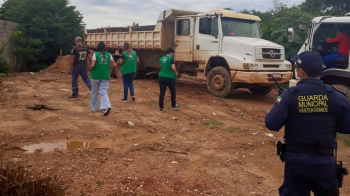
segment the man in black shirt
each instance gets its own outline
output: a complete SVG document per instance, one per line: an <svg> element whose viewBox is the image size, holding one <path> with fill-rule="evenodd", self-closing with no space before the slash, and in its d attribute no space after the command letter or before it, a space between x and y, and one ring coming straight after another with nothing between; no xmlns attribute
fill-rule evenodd
<svg viewBox="0 0 350 196"><path fill-rule="evenodd" d="M87 59L90 58L90 51L88 47L82 45L82 38L80 37L76 37L75 40L75 44L76 44L73 48L71 52L70 68L69 73L72 74L72 95L68 98L77 98L78 94L78 79L79 75L81 76L83 80L86 85L90 90L91 92L91 81L88 76L87 63Z"/></svg>

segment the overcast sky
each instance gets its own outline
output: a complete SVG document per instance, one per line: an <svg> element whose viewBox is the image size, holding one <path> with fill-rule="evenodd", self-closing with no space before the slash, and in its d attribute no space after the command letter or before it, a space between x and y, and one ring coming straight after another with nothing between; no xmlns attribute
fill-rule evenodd
<svg viewBox="0 0 350 196"><path fill-rule="evenodd" d="M272 7L272 0L70 0L71 4L77 7L76 9L82 13L84 17L83 21L85 22L87 29L110 26L124 26L131 25L133 21L140 24L138 25L155 25L157 18L158 20L159 13L167 9L183 9L197 11L209 11L215 9L221 9L225 7L230 7L236 11L246 9L250 10L253 9L261 11L265 11ZM280 0L289 6L303 2L305 0ZM0 0L1 5L4 0Z"/></svg>

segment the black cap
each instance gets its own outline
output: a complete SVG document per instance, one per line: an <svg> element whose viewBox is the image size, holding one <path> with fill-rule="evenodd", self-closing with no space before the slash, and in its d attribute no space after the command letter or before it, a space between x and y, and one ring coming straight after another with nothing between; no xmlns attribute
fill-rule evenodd
<svg viewBox="0 0 350 196"><path fill-rule="evenodd" d="M306 74L310 77L318 77L322 72L323 65L323 61L322 58L318 52L310 51L305 51L298 55L291 57L291 59L297 66L298 67L305 71Z"/></svg>
<svg viewBox="0 0 350 196"><path fill-rule="evenodd" d="M338 31L345 34L346 32L344 27L338 27Z"/></svg>
<svg viewBox="0 0 350 196"><path fill-rule="evenodd" d="M175 53L175 51L170 47L168 48L167 48L165 52L166 54Z"/></svg>

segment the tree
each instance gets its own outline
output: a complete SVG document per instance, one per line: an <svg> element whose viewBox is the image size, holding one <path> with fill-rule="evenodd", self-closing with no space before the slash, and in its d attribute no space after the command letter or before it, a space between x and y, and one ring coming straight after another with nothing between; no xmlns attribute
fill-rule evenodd
<svg viewBox="0 0 350 196"><path fill-rule="evenodd" d="M307 0L301 4L300 7L304 12L308 12L315 15L320 16L326 15L333 16L342 16L347 13L350 12L350 1L348 0Z"/></svg>
<svg viewBox="0 0 350 196"><path fill-rule="evenodd" d="M11 21L16 22L20 24L19 29L22 32L16 36L12 44L12 50L21 66L21 71L37 71L44 65L52 64L55 60L61 49L63 49L63 53L68 54L74 42L74 37L83 35L82 16L77 10L75 6L70 6L68 0L7 0L2 6L0 12L0 18Z"/></svg>
<svg viewBox="0 0 350 196"><path fill-rule="evenodd" d="M270 25L270 30L271 34L269 34L269 39L275 42L284 46L285 47L286 59L293 55L296 54L306 39L308 35L308 30L299 28L300 25L304 25L309 26L310 23L314 16L302 11L298 7L294 6L290 8L284 7L274 14L274 25ZM287 38L286 29L290 27L294 27L295 31L295 43L291 43L287 42Z"/></svg>

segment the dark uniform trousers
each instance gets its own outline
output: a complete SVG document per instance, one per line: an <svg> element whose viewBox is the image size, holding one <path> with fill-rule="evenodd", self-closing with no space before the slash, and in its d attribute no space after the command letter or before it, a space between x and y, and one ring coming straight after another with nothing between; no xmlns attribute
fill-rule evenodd
<svg viewBox="0 0 350 196"><path fill-rule="evenodd" d="M314 192L314 196L339 196L337 185L335 169L335 164L309 165L294 163L290 161L286 161L285 164L284 180L283 184L279 189L280 196L310 196L310 191Z"/></svg>

